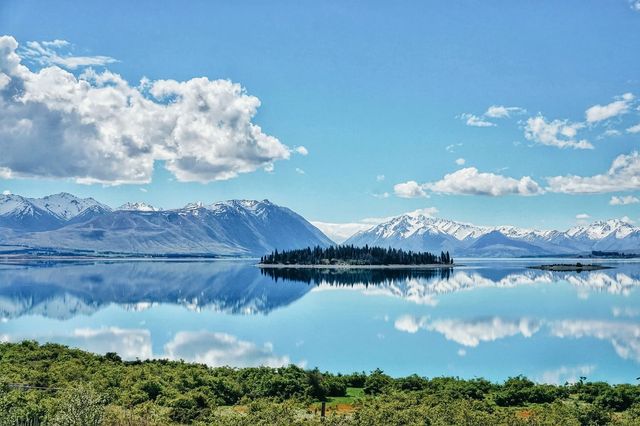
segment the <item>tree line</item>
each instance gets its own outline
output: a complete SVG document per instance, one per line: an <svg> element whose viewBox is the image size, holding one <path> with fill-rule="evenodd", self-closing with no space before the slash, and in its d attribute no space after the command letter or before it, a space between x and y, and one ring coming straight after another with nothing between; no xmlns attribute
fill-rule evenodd
<svg viewBox="0 0 640 426"><path fill-rule="evenodd" d="M338 245L336 246L322 247L318 246L301 249L278 251L277 249L270 254L261 257L260 262L266 265L276 264L325 265L345 264L354 265L428 265L432 264L453 265L453 259L448 252L442 252L438 255L432 253L407 251L401 249L372 246L357 247L353 245Z"/></svg>

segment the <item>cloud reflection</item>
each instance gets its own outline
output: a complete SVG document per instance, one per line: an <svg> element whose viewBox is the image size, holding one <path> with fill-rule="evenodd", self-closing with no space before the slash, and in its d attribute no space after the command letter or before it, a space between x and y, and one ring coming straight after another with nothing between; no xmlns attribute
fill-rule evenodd
<svg viewBox="0 0 640 426"><path fill-rule="evenodd" d="M202 363L213 367L222 366L247 367L262 366L277 367L292 364L288 356L278 356L274 354L273 345L269 343L259 346L252 342L241 340L234 336L226 333L202 331L196 332L177 332L173 339L164 346L165 356L170 359L181 360Z"/></svg>
<svg viewBox="0 0 640 426"><path fill-rule="evenodd" d="M527 318L522 318L513 320L496 317L471 320L449 319L430 320L426 317L419 318L408 315L400 316L393 324L397 330L415 334L420 329L437 332L443 335L446 339L467 347L476 347L482 342L489 342L519 335L529 338L539 331L541 325L539 321Z"/></svg>

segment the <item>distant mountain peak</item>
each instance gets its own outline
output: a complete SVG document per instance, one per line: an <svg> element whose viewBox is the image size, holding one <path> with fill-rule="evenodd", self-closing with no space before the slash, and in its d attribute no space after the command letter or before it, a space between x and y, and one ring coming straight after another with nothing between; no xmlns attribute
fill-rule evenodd
<svg viewBox="0 0 640 426"><path fill-rule="evenodd" d="M521 228L513 226L480 226L438 218L418 211L408 213L390 218L368 230L358 232L345 241L345 244L364 245L375 245L413 250L434 251L449 250L459 256L512 256L577 253L589 252L593 250L615 250L640 252L640 228L622 219L614 219L599 221L586 225L573 227L567 231L543 230Z"/></svg>
<svg viewBox="0 0 640 426"><path fill-rule="evenodd" d="M124 211L130 211L151 212L160 211L163 209L157 208L147 203L141 202L128 202L117 208L117 210Z"/></svg>

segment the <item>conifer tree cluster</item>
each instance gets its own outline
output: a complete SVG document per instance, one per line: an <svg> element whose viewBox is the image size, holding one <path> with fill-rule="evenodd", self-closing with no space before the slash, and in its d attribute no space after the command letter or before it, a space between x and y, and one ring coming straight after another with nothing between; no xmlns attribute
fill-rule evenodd
<svg viewBox="0 0 640 426"><path fill-rule="evenodd" d="M283 251L276 250L268 255L261 257L261 264L279 264L328 265L340 264L359 265L420 265L435 264L450 265L454 263L448 251L438 255L427 252L421 252L405 251L401 249L365 246L361 247L350 245L340 245L323 248L319 246L302 249Z"/></svg>

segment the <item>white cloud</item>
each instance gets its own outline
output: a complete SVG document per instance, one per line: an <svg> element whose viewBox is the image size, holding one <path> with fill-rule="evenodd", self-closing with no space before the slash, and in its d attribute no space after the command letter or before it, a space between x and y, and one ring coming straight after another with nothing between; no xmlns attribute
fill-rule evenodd
<svg viewBox="0 0 640 426"><path fill-rule="evenodd" d="M406 181L408 182L401 183L394 185L394 191L395 195L401 198L413 198L428 197L422 186L415 181Z"/></svg>
<svg viewBox="0 0 640 426"><path fill-rule="evenodd" d="M628 196L612 196L609 202L610 205L626 205L640 203L640 199L637 197L630 195Z"/></svg>
<svg viewBox="0 0 640 426"><path fill-rule="evenodd" d="M451 144L446 146L445 149L446 151L451 153L456 152L456 149L464 145L461 143L457 143L455 144Z"/></svg>
<svg viewBox="0 0 640 426"><path fill-rule="evenodd" d="M235 336L224 333L202 331L200 332L178 332L165 346L165 356L170 359L201 363L214 367L222 366L245 367L263 366L278 367L290 364L290 359L286 356L278 356L273 353L273 346L269 343L259 346L252 342L240 340Z"/></svg>
<svg viewBox="0 0 640 426"><path fill-rule="evenodd" d="M464 165L466 161L464 158L459 158L455 160L455 163L458 165Z"/></svg>
<svg viewBox="0 0 640 426"><path fill-rule="evenodd" d="M295 168L296 173L301 174L305 174L305 171L303 169L299 168Z"/></svg>
<svg viewBox="0 0 640 426"><path fill-rule="evenodd" d="M308 151L306 147L302 146L298 146L293 150L299 154L305 156L307 156L308 155Z"/></svg>
<svg viewBox="0 0 640 426"><path fill-rule="evenodd" d="M460 117L464 120L466 120L466 125L476 127L492 127L497 125L491 122L490 122L479 116L473 114L467 113L463 113Z"/></svg>
<svg viewBox="0 0 640 426"><path fill-rule="evenodd" d="M635 220L631 219L629 216L624 216L620 218L621 221L630 224L635 224Z"/></svg>
<svg viewBox="0 0 640 426"><path fill-rule="evenodd" d="M626 129L626 132L634 134L636 133L640 133L640 123Z"/></svg>
<svg viewBox="0 0 640 426"><path fill-rule="evenodd" d="M149 191L145 188L139 188L140 191L144 193L146 193Z"/></svg>
<svg viewBox="0 0 640 426"><path fill-rule="evenodd" d="M463 195L483 195L492 196L515 195L537 195L543 193L542 188L532 179L528 176L517 179L492 173L481 173L474 167L468 167L446 175L441 180L436 182L423 184L420 189L423 193L426 190L437 193Z"/></svg>
<svg viewBox="0 0 640 426"><path fill-rule="evenodd" d="M372 193L372 196L375 198L384 199L389 198L390 194L387 192L384 192L380 193Z"/></svg>
<svg viewBox="0 0 640 426"><path fill-rule="evenodd" d="M54 40L41 42L31 41L27 42L25 47L21 48L19 52L21 56L29 59L41 65L48 66L55 65L74 70L80 67L91 66L104 66L118 61L116 59L106 56L74 56L64 50L70 47L70 43L64 40Z"/></svg>
<svg viewBox="0 0 640 426"><path fill-rule="evenodd" d="M206 182L227 179L271 165L274 161L289 158L290 150L277 139L264 133L252 120L260 104L257 98L246 94L241 86L226 80L211 81L206 78L195 78L187 81L163 80L143 82L140 87L132 87L118 75L107 71L99 73L89 69L76 76L56 66L47 67L35 72L23 65L16 51L18 45L13 37L0 37L0 148L0 176L7 178L29 177L70 178L81 183L123 184L151 182L154 161L165 161L165 166L180 181Z"/></svg>
<svg viewBox="0 0 640 426"><path fill-rule="evenodd" d="M609 129L605 131L599 136L599 139L603 139L603 138L619 136L621 135L621 132L619 130L613 129Z"/></svg>
<svg viewBox="0 0 640 426"><path fill-rule="evenodd" d="M10 195L13 193L9 190L4 190L2 193L2 195Z"/></svg>
<svg viewBox="0 0 640 426"><path fill-rule="evenodd" d="M565 383L574 383L578 381L580 377L585 377L594 372L596 367L593 365L581 365L573 367L562 366L553 370L544 371L538 381L544 383L558 385L562 385Z"/></svg>
<svg viewBox="0 0 640 426"><path fill-rule="evenodd" d="M484 114L484 116L492 118L509 118L513 114L521 114L526 112L526 110L522 108L518 107L504 107L506 106L491 105Z"/></svg>
<svg viewBox="0 0 640 426"><path fill-rule="evenodd" d="M590 218L590 215L585 213L580 213L582 214L577 214L575 217L577 221L577 223L583 225L588 223L588 219Z"/></svg>
<svg viewBox="0 0 640 426"><path fill-rule="evenodd" d="M376 181L380 182L385 180L385 176L384 174L380 174L376 176Z"/></svg>
<svg viewBox="0 0 640 426"><path fill-rule="evenodd" d="M576 140L577 131L585 126L580 123L571 123L567 120L554 120L549 122L541 115L529 118L525 126L525 138L540 144L562 148L587 149L593 149L593 145L584 139Z"/></svg>
<svg viewBox="0 0 640 426"><path fill-rule="evenodd" d="M629 2L631 9L635 11L640 12L640 0L629 0Z"/></svg>
<svg viewBox="0 0 640 426"><path fill-rule="evenodd" d="M577 194L584 193L599 193L638 190L640 188L640 154L637 152L633 152L627 155L623 154L614 159L609 169L606 173L586 177L573 175L559 176L547 178L548 184L548 190L553 192Z"/></svg>
<svg viewBox="0 0 640 426"><path fill-rule="evenodd" d="M629 93L625 93L625 94L617 98L617 100L606 105L595 105L587 109L585 113L587 123L593 123L605 120L625 113L629 111L632 102L634 98L633 94Z"/></svg>

